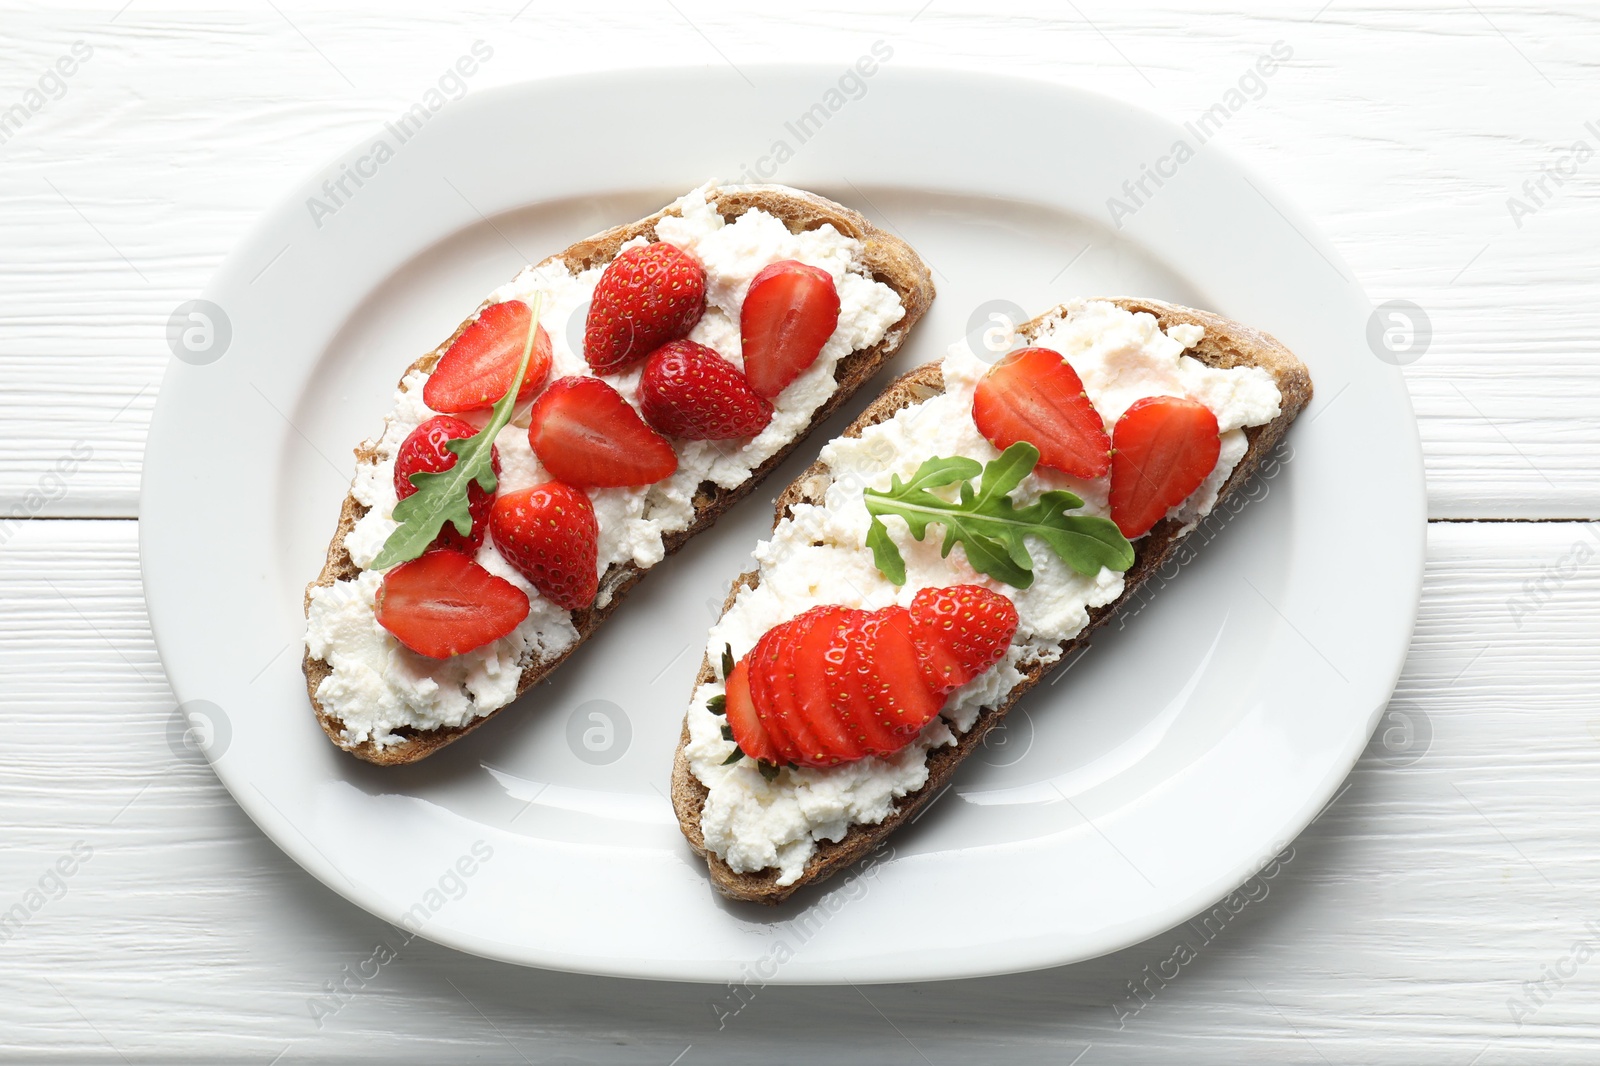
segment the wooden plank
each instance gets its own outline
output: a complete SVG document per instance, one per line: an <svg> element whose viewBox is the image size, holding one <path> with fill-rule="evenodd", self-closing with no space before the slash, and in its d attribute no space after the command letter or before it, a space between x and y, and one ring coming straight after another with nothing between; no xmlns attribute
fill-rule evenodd
<svg viewBox="0 0 1600 1066"><path fill-rule="evenodd" d="M1565 962L1589 932L1600 875L1600 704L1592 683L1600 630L1600 529L1590 524L1434 524L1419 629L1393 708L1411 722L1390 719L1332 805L1251 901L1210 938L1180 930L1088 964L1035 974L917 986L761 990L719 1030L728 988L575 977L492 964L417 941L352 988L347 1004L317 1027L307 1003L400 935L317 884L260 835L207 769L175 757L166 733L173 709L144 617L133 522L34 521L0 547L0 721L7 757L0 771L0 911L21 899L78 840L93 853L0 951L0 1040L9 1058L300 1061L352 1060L657 1063L767 1061L775 1048L805 1048L805 1059L900 1063L1015 1060L1080 1062L1389 1062L1402 1045L1420 1062L1582 1061L1600 1037L1600 961L1583 964L1535 1003L1522 986ZM979 901L952 901L951 921L982 921ZM1193 946L1193 961L1171 963L1180 936Z"/></svg>
<svg viewBox="0 0 1600 1066"><path fill-rule="evenodd" d="M1301 7L1085 4L998 20L986 5L931 3L888 14L844 8L759 21L699 4L599 11L542 7L514 19L503 9L392 14L268 7L228 13L125 10L67 14L42 9L8 13L1 32L11 73L0 101L10 104L82 39L94 53L0 150L0 511L25 504L53 464L81 441L93 451L60 498L40 502L39 513L65 516L134 515L142 438L165 359L164 324L175 305L197 294L230 246L290 184L415 100L453 59L481 36L497 50L471 89L528 77L662 62L755 64L810 56L847 63L878 38L894 48L893 63L995 69L1110 92L1182 120L1213 105L1276 40L1295 54L1218 136L1328 233L1374 300L1409 299L1425 309L1435 329L1431 347L1407 372L1425 444L1433 517L1595 517L1600 504L1600 379L1591 369L1600 327L1591 236L1600 226L1594 159L1544 195L1533 214L1513 220L1506 201L1581 138L1600 148L1585 122L1600 120L1585 93L1600 26L1576 1L1558 7L1440 6L1418 11L1364 0Z"/></svg>

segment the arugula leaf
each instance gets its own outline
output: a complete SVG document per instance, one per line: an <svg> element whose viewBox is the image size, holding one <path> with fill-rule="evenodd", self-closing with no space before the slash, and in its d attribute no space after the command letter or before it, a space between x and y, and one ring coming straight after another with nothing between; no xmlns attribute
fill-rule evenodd
<svg viewBox="0 0 1600 1066"><path fill-rule="evenodd" d="M966 457L956 456L947 458L931 458L920 466L909 483L902 486L898 474L893 477L891 494L921 492L923 496L932 496L922 490L968 480L983 471L982 465L975 460ZM904 560L869 499L867 505L872 518L866 538L866 545L873 552L875 564L895 585L903 585L906 580ZM922 539L928 520L893 511L904 517L918 540ZM868 496L881 495L873 490L864 490Z"/></svg>
<svg viewBox="0 0 1600 1066"><path fill-rule="evenodd" d="M866 537L866 545L873 553L875 565L895 586L905 585L907 578L904 560L898 548L890 537L885 526L874 511Z"/></svg>
<svg viewBox="0 0 1600 1066"><path fill-rule="evenodd" d="M494 492L498 482L492 466L492 446L497 433L509 422L531 358L544 296L536 292L530 303L530 328L517 370L509 389L493 407L488 424L474 435L449 441L445 446L458 457L456 463L445 471L415 473L409 478L418 490L397 504L392 514L398 524L369 568L380 571L421 556L449 521L463 537L471 533L472 521L468 503L468 490L474 482L487 492Z"/></svg>
<svg viewBox="0 0 1600 1066"><path fill-rule="evenodd" d="M941 524L945 532L940 554L946 557L959 540L973 569L1018 588L1028 588L1033 581L1033 561L1024 540L1027 535L1036 536L1076 572L1093 576L1103 567L1125 572L1135 560L1132 546L1110 519L1065 513L1083 506L1083 499L1065 490L1050 490L1026 507L1018 508L1009 495L1037 465L1040 452L1028 442L1017 442L985 466L967 457L931 458L921 465L908 483L894 475L889 491L864 490L866 507L872 518L866 542L880 571L897 586L906 583L905 561L881 519L886 514L903 519L915 540L923 540L929 524ZM959 501L953 502L929 490L959 484ZM981 473L981 481L975 489L970 480Z"/></svg>

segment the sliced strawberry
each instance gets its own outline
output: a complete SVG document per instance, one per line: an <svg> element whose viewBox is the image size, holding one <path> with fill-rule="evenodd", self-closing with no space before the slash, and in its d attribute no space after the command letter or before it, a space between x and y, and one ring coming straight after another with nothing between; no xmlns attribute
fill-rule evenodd
<svg viewBox="0 0 1600 1066"><path fill-rule="evenodd" d="M904 747L939 710L943 699L927 689L909 633L909 611L898 606L871 613L827 604L813 608L763 634L749 656L749 702L780 762L810 767L827 767L869 755L887 755Z"/></svg>
<svg viewBox="0 0 1600 1066"><path fill-rule="evenodd" d="M524 349L531 320L531 309L522 301L508 301L484 307L477 319L459 335L439 361L424 386L424 400L428 407L439 412L456 413L491 408L509 390ZM518 395L519 403L532 397L543 387L550 373L552 356L551 341L541 324L537 329L534 346Z"/></svg>
<svg viewBox="0 0 1600 1066"><path fill-rule="evenodd" d="M677 456L668 442L645 423L636 410L610 385L595 377L571 376L553 381L532 407L529 435L531 447L545 468L558 480L580 487L646 486L672 474L677 468Z"/></svg>
<svg viewBox="0 0 1600 1066"><path fill-rule="evenodd" d="M972 410L974 422L985 438L1002 450L1020 441L1027 441L1040 451L1039 463L1079 478L1102 477L1110 466L1110 441L1105 431L1103 419L1090 403L1078 374L1057 351L1032 346L1011 353L989 370L976 387Z"/></svg>
<svg viewBox="0 0 1600 1066"><path fill-rule="evenodd" d="M496 550L546 598L566 610L578 610L592 605L598 586L597 556L598 526L592 502L583 491L554 480L528 489L502 495L494 504L489 523Z"/></svg>
<svg viewBox="0 0 1600 1066"><path fill-rule="evenodd" d="M774 707L775 695L771 688L775 679L772 672L776 667L776 659L782 639L789 629L786 622L768 630L757 642L747 657L749 668L748 681L752 706L760 721L776 756L775 761L779 766L791 762L796 750L794 743L777 717Z"/></svg>
<svg viewBox="0 0 1600 1066"><path fill-rule="evenodd" d="M1158 396L1142 398L1131 405L1114 426L1109 500L1111 517L1125 537L1132 539L1149 531L1168 511L1191 495L1215 468L1220 451L1219 426L1214 414L1205 405L1187 398Z"/></svg>
<svg viewBox="0 0 1600 1066"><path fill-rule="evenodd" d="M790 628L787 621L771 628L759 638L747 657L750 665L749 682L752 704L778 757L776 761L780 764L790 763L798 752L796 745L778 714L778 690L789 682L777 674L779 653L782 649L782 643Z"/></svg>
<svg viewBox="0 0 1600 1066"><path fill-rule="evenodd" d="M639 360L666 342L688 335L704 311L704 269L696 260L670 243L658 242L622 252L604 271L594 291L586 322L583 353L587 362L598 374L614 373Z"/></svg>
<svg viewBox="0 0 1600 1066"><path fill-rule="evenodd" d="M726 718L734 737L734 741L747 757L775 764L781 764L787 761L776 749L755 710L751 695L750 680L750 657L746 656L737 663L726 679L725 689L726 697L725 706Z"/></svg>
<svg viewBox="0 0 1600 1066"><path fill-rule="evenodd" d="M944 698L929 688L917 660L916 650L910 635L911 619L908 609L896 606L877 611L866 627L868 669L865 684L874 714L881 725L907 743L938 713Z"/></svg>
<svg viewBox="0 0 1600 1066"><path fill-rule="evenodd" d="M816 607L768 631L752 651L751 693L753 702L776 748L785 761L806 766L829 765L817 737L798 701L796 680L800 669L793 654L815 621L834 607Z"/></svg>
<svg viewBox="0 0 1600 1066"><path fill-rule="evenodd" d="M477 428L462 420L448 415L439 415L425 421L408 434L395 455L394 482L397 498L403 500L418 490L410 479L412 475L423 472L441 472L454 466L459 457L445 447L449 440L471 437L478 432ZM429 547L458 550L471 555L482 545L488 516L495 495L473 482L468 489L468 502L472 525L469 535L463 536L448 521ZM501 472L498 449L491 446L491 463L496 476Z"/></svg>
<svg viewBox="0 0 1600 1066"><path fill-rule="evenodd" d="M768 426L774 411L772 403L752 390L742 371L709 347L687 340L676 340L663 345L649 356L642 374L639 389L640 406L645 419L660 432L684 438L718 440L754 436Z"/></svg>
<svg viewBox="0 0 1600 1066"><path fill-rule="evenodd" d="M841 305L833 278L827 271L789 259L771 264L759 272L752 281L741 309L740 331L746 377L756 393L771 400L815 362L837 325Z"/></svg>
<svg viewBox="0 0 1600 1066"><path fill-rule="evenodd" d="M837 707L829 685L829 667L842 665L844 645L856 616L865 617L867 613L833 605L822 611L806 631L804 638L795 644L792 654L797 668L794 684L796 704L817 741L816 758L825 765L860 759L867 751Z"/></svg>
<svg viewBox="0 0 1600 1066"><path fill-rule="evenodd" d="M870 657L872 649L869 635L874 613L850 609L845 611L834 640L825 651L820 665L832 709L864 754L887 755L899 750L908 740L885 726L874 711L873 698L867 687L871 670Z"/></svg>
<svg viewBox="0 0 1600 1066"><path fill-rule="evenodd" d="M1018 614L1011 599L977 585L965 584L942 588L924 588L916 594L910 607L911 635L923 675L932 691L942 695L970 681L1001 660L1018 626Z"/></svg>
<svg viewBox="0 0 1600 1066"><path fill-rule="evenodd" d="M467 652L510 634L528 615L530 608L527 596L511 582L494 575L458 551L432 550L387 572L375 598L376 621L411 651L437 660Z"/></svg>

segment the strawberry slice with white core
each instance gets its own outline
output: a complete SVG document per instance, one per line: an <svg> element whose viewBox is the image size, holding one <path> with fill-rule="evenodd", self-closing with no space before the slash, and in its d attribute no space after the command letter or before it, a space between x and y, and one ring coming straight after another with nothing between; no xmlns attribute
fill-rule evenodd
<svg viewBox="0 0 1600 1066"><path fill-rule="evenodd" d="M754 392L772 400L814 363L837 326L841 302L831 273L790 259L771 264L754 276L741 309L740 329L745 374Z"/></svg>
<svg viewBox="0 0 1600 1066"><path fill-rule="evenodd" d="M1104 476L1110 464L1110 441L1104 429L1104 421L1092 405L1076 371L1054 350L1031 346L1011 353L990 369L975 389L972 412L978 431L1000 450L1024 440L1040 451L1039 464L1083 479Z"/></svg>
<svg viewBox="0 0 1600 1066"><path fill-rule="evenodd" d="M649 485L671 475L677 469L677 457L670 443L646 423L632 406L610 385L595 377L569 376L553 382L532 406L529 434L530 445L545 469L560 482L583 487L617 487Z"/></svg>
<svg viewBox="0 0 1600 1066"><path fill-rule="evenodd" d="M424 402L435 411L451 413L491 409L509 390L524 350L531 321L531 309L522 301L508 301L490 305L457 337L435 367L424 386ZM553 359L550 339L541 324L537 329L533 349L518 395L518 403L533 397L547 382Z"/></svg>
<svg viewBox="0 0 1600 1066"><path fill-rule="evenodd" d="M1220 453L1219 426L1213 411L1195 400L1180 397L1156 396L1142 398L1131 405L1114 426L1109 502L1112 519L1126 538L1132 539L1148 532L1170 509L1186 500L1205 480L1215 467Z"/></svg>
<svg viewBox="0 0 1600 1066"><path fill-rule="evenodd" d="M494 575L459 551L432 550L389 571L384 577L375 600L376 621L411 651L438 660L465 653L508 635L528 616L530 605L527 596L511 582Z"/></svg>

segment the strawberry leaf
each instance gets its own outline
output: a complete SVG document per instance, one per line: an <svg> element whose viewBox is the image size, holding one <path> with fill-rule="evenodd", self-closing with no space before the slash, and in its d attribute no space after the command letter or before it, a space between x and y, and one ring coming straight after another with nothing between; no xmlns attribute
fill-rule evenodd
<svg viewBox="0 0 1600 1066"><path fill-rule="evenodd" d="M1134 562L1134 549L1112 521L1101 517L1065 513L1083 507L1082 499L1064 490L1047 491L1026 507L1018 508L1009 495L1038 464L1039 451L1028 442L1017 442L985 466L965 457L932 458L922 464L908 483L894 475L889 491L864 490L865 504L872 518L866 539L879 570L897 586L906 583L905 561L881 519L888 514L903 519L915 540L923 540L930 523L944 526L941 555L947 557L957 542L961 543L969 563L979 572L1021 589L1032 585L1034 563L1024 540L1029 535L1039 538L1074 571L1093 576L1103 567L1125 572ZM929 490L959 484L959 499L955 503ZM981 480L975 488L970 479L981 473Z"/></svg>
<svg viewBox="0 0 1600 1066"><path fill-rule="evenodd" d="M454 465L440 472L418 471L409 478L418 491L397 503L392 516L398 524L369 568L383 570L421 556L449 521L462 536L470 535L472 525L468 492L474 482L488 493L496 490L497 480L492 463L493 442L499 431L510 421L533 351L543 299L542 293L536 293L529 303L531 313L528 336L511 387L493 407L489 421L477 434L449 441L445 446L458 457Z"/></svg>

